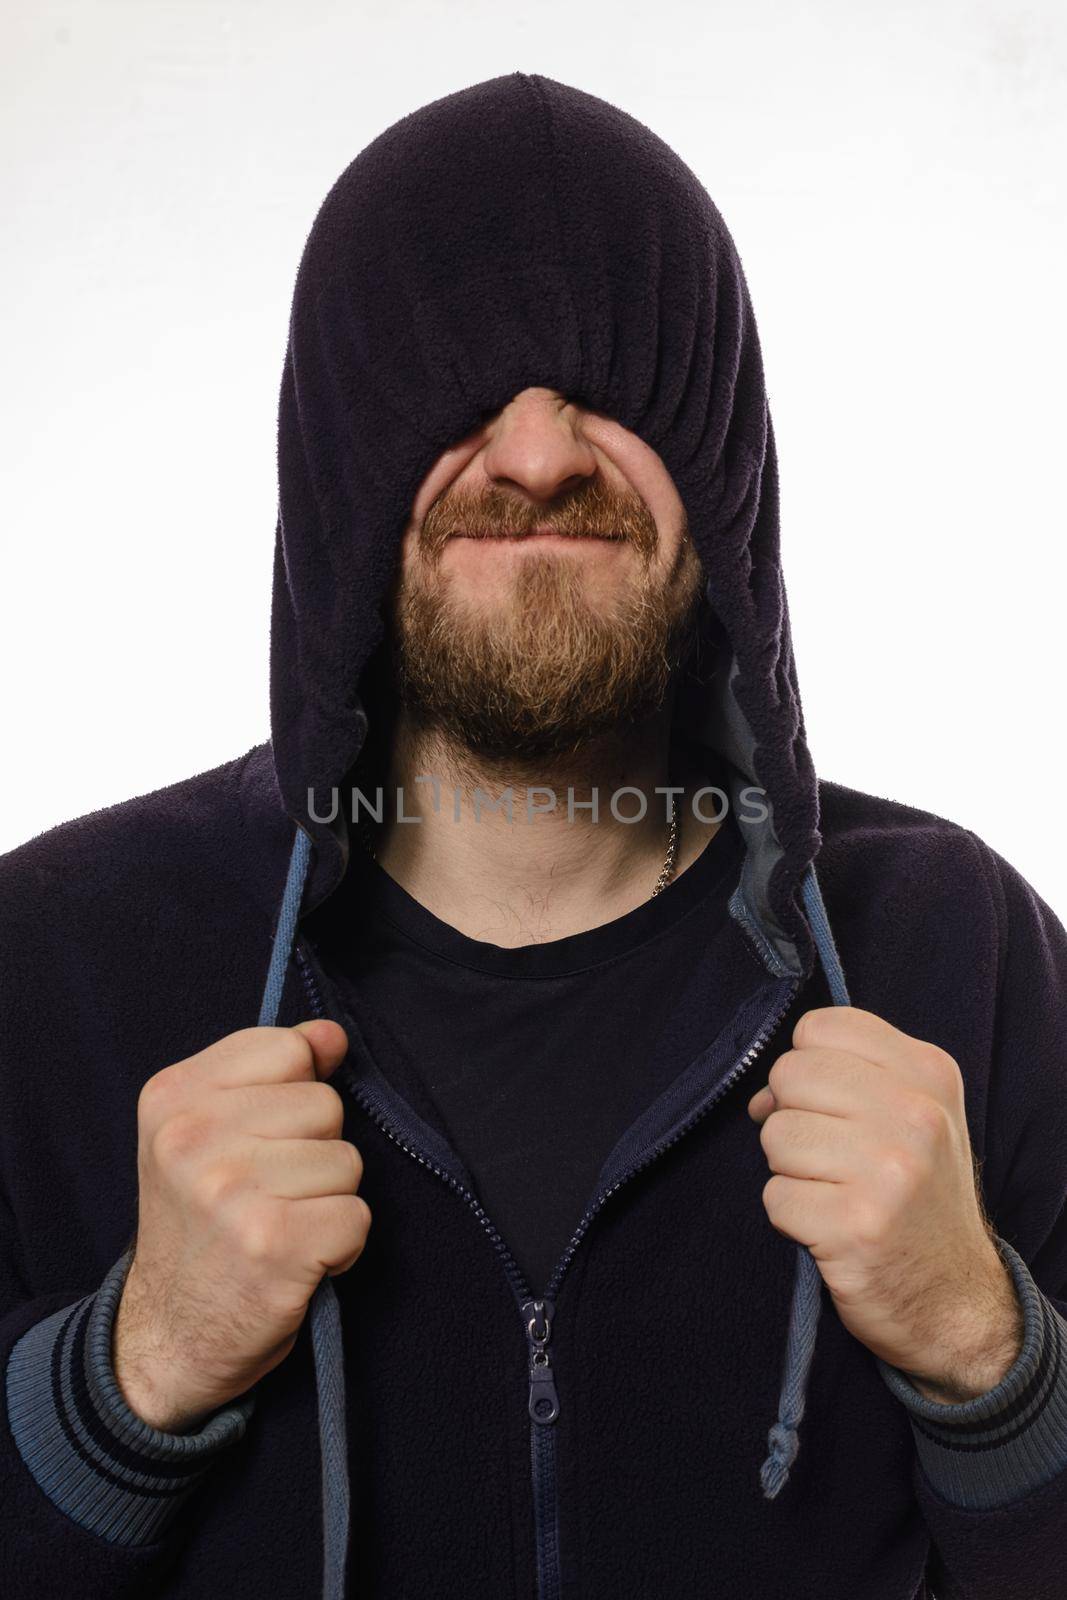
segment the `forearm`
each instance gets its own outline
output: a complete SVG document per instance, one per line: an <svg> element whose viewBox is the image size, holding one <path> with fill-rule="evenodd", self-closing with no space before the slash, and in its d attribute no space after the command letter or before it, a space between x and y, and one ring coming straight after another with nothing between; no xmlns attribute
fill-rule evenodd
<svg viewBox="0 0 1067 1600"><path fill-rule="evenodd" d="M963 1303L940 1311L937 1316L938 1338L919 1367L897 1367L923 1397L942 1406L957 1406L987 1394L1001 1383L1019 1359L1025 1342L1026 1324L1024 1306L1013 1273L994 1236L987 1241L988 1267L973 1271L968 1282Z"/></svg>
<svg viewBox="0 0 1067 1600"><path fill-rule="evenodd" d="M244 1395L189 1433L169 1434L149 1426L128 1407L116 1382L111 1362L111 1332L129 1260L128 1251L114 1265L95 1294L27 1321L26 1307L7 1322L13 1327L4 1343L5 1391L10 1433L3 1464L4 1480L1 1501L24 1509L11 1533L27 1569L41 1573L41 1562L69 1562L73 1587L56 1587L54 1592L87 1593L94 1561L102 1563L114 1588L100 1588L100 1593L141 1593L138 1587L122 1589L125 1572L148 1574L166 1555L167 1538L185 1502L222 1451L242 1437L254 1404L253 1394ZM130 1550L129 1561L111 1556L99 1541ZM18 1595L18 1585L3 1592Z"/></svg>
<svg viewBox="0 0 1067 1600"><path fill-rule="evenodd" d="M907 1408L921 1465L935 1490L954 1504L979 1509L1009 1503L1067 1470L1067 1321L1054 1302L1040 1292L1020 1255L1002 1239L998 1244L1011 1274L1023 1318L1021 1349L1000 1380L990 1390L958 1403L943 1403L922 1394L906 1373L879 1360L877 1365L888 1386Z"/></svg>

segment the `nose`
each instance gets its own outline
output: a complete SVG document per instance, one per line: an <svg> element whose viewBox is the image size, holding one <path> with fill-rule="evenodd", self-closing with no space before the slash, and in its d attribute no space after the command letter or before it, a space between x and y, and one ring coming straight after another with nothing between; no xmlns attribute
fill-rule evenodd
<svg viewBox="0 0 1067 1600"><path fill-rule="evenodd" d="M580 433L580 409L556 391L543 388L529 388L517 394L492 422L489 442L483 453L483 468L493 484L523 493L536 502L546 502L577 488L598 471L595 453Z"/></svg>

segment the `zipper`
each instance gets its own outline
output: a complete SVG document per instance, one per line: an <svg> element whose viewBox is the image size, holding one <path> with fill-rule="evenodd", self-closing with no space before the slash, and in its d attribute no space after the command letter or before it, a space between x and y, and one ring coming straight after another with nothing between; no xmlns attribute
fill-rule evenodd
<svg viewBox="0 0 1067 1600"><path fill-rule="evenodd" d="M712 1092L678 1127L629 1166L610 1186L599 1192L585 1212L553 1272L549 1287L542 1296L534 1295L512 1253L473 1192L462 1180L405 1138L374 1090L340 1067L337 1074L381 1131L398 1147L445 1182L471 1208L488 1235L504 1269L521 1314L528 1350L527 1407L531 1422L531 1469L534 1510L538 1600L561 1600L558 1478L555 1423L560 1415L560 1403L549 1349L559 1288L577 1248L600 1209L616 1191L684 1137L705 1116L758 1057L800 990L799 976L791 981L745 1050ZM294 954L313 1017L326 1016L313 958L304 940L294 942Z"/></svg>
<svg viewBox="0 0 1067 1600"><path fill-rule="evenodd" d="M554 1302L545 1297L528 1301L522 1306L530 1354L528 1411L531 1418L531 1472L533 1489L538 1600L559 1600L561 1579L556 1432L552 1425L558 1417L560 1408L548 1349L555 1309Z"/></svg>

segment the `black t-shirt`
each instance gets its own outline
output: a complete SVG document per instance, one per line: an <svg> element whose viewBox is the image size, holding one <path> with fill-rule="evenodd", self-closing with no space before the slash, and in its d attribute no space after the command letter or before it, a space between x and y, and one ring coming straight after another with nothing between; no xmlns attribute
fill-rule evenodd
<svg viewBox="0 0 1067 1600"><path fill-rule="evenodd" d="M716 1005L717 945L729 932L728 900L739 879L745 846L730 814L696 860L655 897L604 925L557 940L510 948L470 938L430 912L402 888L356 841L344 882L316 916L314 943L381 1072L396 1087L416 1081L473 1178L478 1199L525 1274L532 1292L542 1293L595 1192L597 1175L613 1146L641 1112L709 1044Z"/></svg>

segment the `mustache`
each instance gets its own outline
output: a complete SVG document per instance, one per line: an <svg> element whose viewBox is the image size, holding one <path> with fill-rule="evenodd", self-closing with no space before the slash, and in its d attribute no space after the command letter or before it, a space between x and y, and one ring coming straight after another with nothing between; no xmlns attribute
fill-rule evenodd
<svg viewBox="0 0 1067 1600"><path fill-rule="evenodd" d="M656 522L647 504L636 494L596 480L589 480L578 489L549 504L537 504L493 484L481 492L446 490L434 501L423 520L418 542L423 555L435 557L450 537L485 538L512 537L518 539L539 533L552 533L564 537L597 538L632 543L647 561L656 550L659 537Z"/></svg>

